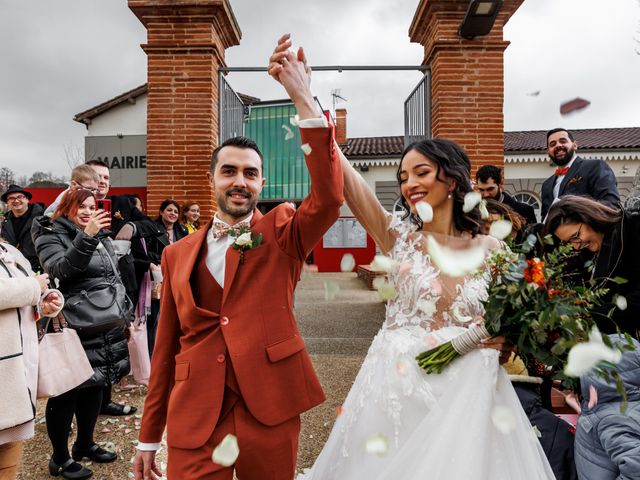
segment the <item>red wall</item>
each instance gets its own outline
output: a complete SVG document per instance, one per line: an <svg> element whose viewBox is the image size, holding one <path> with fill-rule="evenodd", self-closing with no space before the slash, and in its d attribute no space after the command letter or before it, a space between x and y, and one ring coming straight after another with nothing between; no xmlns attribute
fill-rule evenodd
<svg viewBox="0 0 640 480"><path fill-rule="evenodd" d="M43 203L47 206L51 204L64 189L62 188L26 188L25 190L33 195L31 202L39 202ZM109 190L110 195L137 194L142 200L146 208L146 188L142 187L122 187L116 188L114 187Z"/></svg>
<svg viewBox="0 0 640 480"><path fill-rule="evenodd" d="M313 262L318 268L318 272L340 272L340 264L343 256L347 253L351 253L354 257L356 264L355 272L358 265L367 265L371 263L375 255L376 249L375 243L372 238L367 234L367 248L324 248L322 245L322 240L317 244L313 251Z"/></svg>

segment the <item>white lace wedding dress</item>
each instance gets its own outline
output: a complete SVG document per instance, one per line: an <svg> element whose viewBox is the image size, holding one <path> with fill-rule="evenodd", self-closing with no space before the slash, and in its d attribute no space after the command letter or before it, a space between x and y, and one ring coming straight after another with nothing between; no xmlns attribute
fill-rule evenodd
<svg viewBox="0 0 640 480"><path fill-rule="evenodd" d="M415 355L455 336L483 315L481 300L486 297L486 284L482 277L451 278L441 275L430 261L423 232L412 232L406 223L395 221L384 229L390 234L383 239L383 224L388 225L389 219L381 210L369 206L375 201L358 181L346 172L345 188L351 209L380 244L393 245L390 254L401 266L389 275L398 295L388 302L385 322L373 341L327 442L312 468L297 476L299 480L554 480L554 476L534 431L524 412L505 372L498 364L498 350L478 349L455 361L440 374L428 375L416 365ZM495 245L491 238L479 236L474 239L435 238L457 249L480 244L488 248ZM378 456L366 453L367 440L375 435L385 436L389 444L386 453ZM511 431L504 433L495 426L504 424ZM357 205L368 205L365 211Z"/></svg>

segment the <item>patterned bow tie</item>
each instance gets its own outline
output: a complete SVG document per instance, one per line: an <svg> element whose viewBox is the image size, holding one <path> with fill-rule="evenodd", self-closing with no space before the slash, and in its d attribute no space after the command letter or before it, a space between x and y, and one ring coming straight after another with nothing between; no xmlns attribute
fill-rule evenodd
<svg viewBox="0 0 640 480"><path fill-rule="evenodd" d="M569 170L569 167L560 167L555 170L555 176L563 176L567 174Z"/></svg>
<svg viewBox="0 0 640 480"><path fill-rule="evenodd" d="M214 220L212 227L212 231L213 239L217 240L233 232L236 236L240 234L240 229L244 227L246 229L250 228L250 223L246 220L232 226L230 226L222 222Z"/></svg>

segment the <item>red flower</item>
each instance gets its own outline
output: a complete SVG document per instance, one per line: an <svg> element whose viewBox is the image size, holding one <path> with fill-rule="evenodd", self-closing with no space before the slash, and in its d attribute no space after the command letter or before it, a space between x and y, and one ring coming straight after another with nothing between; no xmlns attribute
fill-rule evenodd
<svg viewBox="0 0 640 480"><path fill-rule="evenodd" d="M560 337L561 336L559 332L558 331L554 331L549 334L549 339L550 343L555 343Z"/></svg>
<svg viewBox="0 0 640 480"><path fill-rule="evenodd" d="M555 289L549 289L548 292L548 298L551 299L557 296L561 293L561 290Z"/></svg>
<svg viewBox="0 0 640 480"><path fill-rule="evenodd" d="M528 259L527 261L528 267L525 268L524 273L524 278L526 282L530 283L534 283L540 287L543 287L545 284L545 280L543 266L544 268L544 262L536 259Z"/></svg>

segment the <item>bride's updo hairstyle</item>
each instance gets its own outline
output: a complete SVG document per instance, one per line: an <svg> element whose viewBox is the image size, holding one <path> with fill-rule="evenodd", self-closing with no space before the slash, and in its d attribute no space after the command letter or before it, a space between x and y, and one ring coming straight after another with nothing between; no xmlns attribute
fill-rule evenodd
<svg viewBox="0 0 640 480"><path fill-rule="evenodd" d="M426 157L437 165L436 177L438 181L445 183L449 179L455 181L456 188L451 192L454 201L453 212L454 225L459 232L467 232L474 236L481 232L481 220L479 209L475 207L470 213L464 213L462 209L465 195L473 190L470 180L470 174L471 166L469 158L462 148L453 141L442 139L433 139L413 142L405 148L396 174L397 182L401 183L400 174L403 159L408 152L414 150ZM405 198L401 194L400 201L406 212L402 218L403 220L409 217L410 221L415 224L421 229L423 224L419 217L411 212L410 207Z"/></svg>

